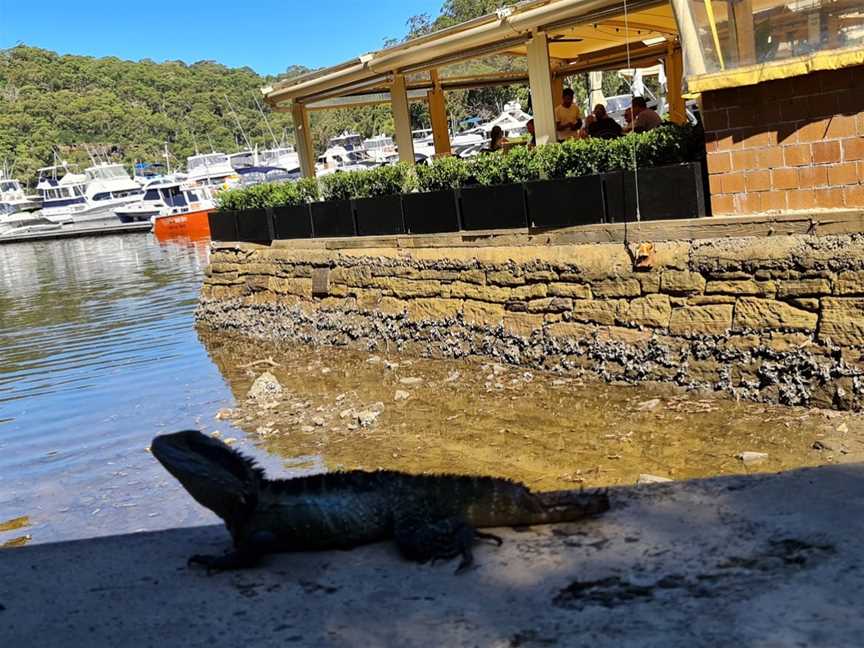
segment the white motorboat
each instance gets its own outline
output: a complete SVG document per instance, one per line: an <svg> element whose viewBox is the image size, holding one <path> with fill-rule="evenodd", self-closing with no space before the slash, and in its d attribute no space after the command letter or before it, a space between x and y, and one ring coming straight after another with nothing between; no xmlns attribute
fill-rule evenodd
<svg viewBox="0 0 864 648"><path fill-rule="evenodd" d="M392 163L398 160L398 155L397 148L392 137L382 134L363 140L363 146L371 159L377 163L382 164Z"/></svg>
<svg viewBox="0 0 864 648"><path fill-rule="evenodd" d="M53 231L62 229L61 225L50 221L43 216L39 210L34 211L17 211L4 214L0 214L0 238L4 238L47 231Z"/></svg>
<svg viewBox="0 0 864 648"><path fill-rule="evenodd" d="M153 221L156 216L183 214L190 212L205 211L212 210L215 206L212 187L181 179L173 179L168 178L151 181L144 189L143 195L139 201L115 209L115 215L122 223L142 222Z"/></svg>
<svg viewBox="0 0 864 648"><path fill-rule="evenodd" d="M232 165L228 155L214 152L206 154L197 154L187 158L187 177L192 182L212 187L225 189L237 186L239 180L237 172Z"/></svg>
<svg viewBox="0 0 864 648"><path fill-rule="evenodd" d="M7 177L4 172L0 169L0 216L22 212L34 211L41 206L41 201L36 197L26 195L20 183L17 179Z"/></svg>
<svg viewBox="0 0 864 648"><path fill-rule="evenodd" d="M114 210L126 204L140 200L142 193L141 186L131 178L121 164L99 163L87 168L84 174L71 173L65 163L60 166L53 166L40 169L37 190L42 198L42 213L51 222L62 224L78 224L109 220L115 221Z"/></svg>

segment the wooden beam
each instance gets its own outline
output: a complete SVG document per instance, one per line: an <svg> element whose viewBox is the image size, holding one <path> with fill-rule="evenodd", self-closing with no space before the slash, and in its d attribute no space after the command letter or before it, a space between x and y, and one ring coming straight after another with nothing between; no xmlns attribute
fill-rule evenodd
<svg viewBox="0 0 864 648"><path fill-rule="evenodd" d="M308 112L303 104L296 101L292 103L292 114L294 126L295 138L295 147L299 157L301 172L304 177L315 177L316 172L315 165L316 159L309 122Z"/></svg>
<svg viewBox="0 0 864 648"><path fill-rule="evenodd" d="M433 84L433 89L428 92L428 103L432 127L435 152L436 156L443 156L451 154L451 148L447 115L446 102L444 92L439 81L437 70L431 70L431 77Z"/></svg>
<svg viewBox="0 0 864 648"><path fill-rule="evenodd" d="M552 88L547 36L545 32L538 32L528 41L527 52L529 79L531 92L536 141L538 145L556 142L556 137L554 106L552 99Z"/></svg>
<svg viewBox="0 0 864 648"><path fill-rule="evenodd" d="M683 61L681 48L676 44L670 42L665 62L665 70L667 82L667 100L669 111L669 119L678 124L684 124L687 120L683 90Z"/></svg>
<svg viewBox="0 0 864 648"><path fill-rule="evenodd" d="M408 96L405 76L401 74L395 74L391 86L391 107L394 120L396 141L400 161L412 164L415 162L413 144Z"/></svg>

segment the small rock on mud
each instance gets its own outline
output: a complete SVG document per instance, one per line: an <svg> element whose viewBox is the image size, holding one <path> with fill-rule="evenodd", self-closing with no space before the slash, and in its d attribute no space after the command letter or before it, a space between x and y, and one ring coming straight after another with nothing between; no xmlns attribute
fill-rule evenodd
<svg viewBox="0 0 864 648"><path fill-rule="evenodd" d="M217 411L215 418L217 420L224 420L230 418L234 413L233 409L227 408L222 408Z"/></svg>
<svg viewBox="0 0 864 648"><path fill-rule="evenodd" d="M260 401L275 399L281 397L283 390L281 384L275 376L269 372L264 372L254 381L247 395L248 399Z"/></svg>
<svg viewBox="0 0 864 648"><path fill-rule="evenodd" d="M410 393L406 391L402 390L396 390L394 397L394 401L401 401L406 400L410 397Z"/></svg>
<svg viewBox="0 0 864 648"><path fill-rule="evenodd" d="M766 453L749 451L744 451L746 452L739 453L736 457L746 465L756 465L762 463L768 459L768 454Z"/></svg>
<svg viewBox="0 0 864 648"><path fill-rule="evenodd" d="M417 377L404 377L399 380L400 384L407 385L417 385L423 383L423 378Z"/></svg>
<svg viewBox="0 0 864 648"><path fill-rule="evenodd" d="M671 479L664 477L654 475L650 474L640 474L636 480L636 484L640 485L662 483L667 483L672 481Z"/></svg>

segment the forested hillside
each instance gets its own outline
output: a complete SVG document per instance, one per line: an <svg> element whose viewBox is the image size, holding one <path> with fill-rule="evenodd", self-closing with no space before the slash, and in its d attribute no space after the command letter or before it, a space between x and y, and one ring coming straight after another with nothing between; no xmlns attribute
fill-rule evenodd
<svg viewBox="0 0 864 648"><path fill-rule="evenodd" d="M251 144L269 145L273 140L257 104L261 105L277 138L294 141L290 113L271 113L261 100L260 88L307 70L293 65L277 77L262 77L249 68L231 69L210 60L196 63L139 61L64 55L23 45L0 52L0 163L15 164L15 176L31 182L36 168L51 163L55 149L69 162L87 162L88 149L124 162L161 160L165 144L180 163L197 149L232 152L247 147L238 122ZM394 132L389 106L378 106L312 113L312 128L319 150L333 134L349 128L367 136ZM445 0L437 18L421 15L408 18L405 35L393 42L446 27L492 11L503 4L512 4L514 0ZM515 98L527 99L526 89L513 86L448 93L448 110L456 121L469 116L490 117L498 113L506 101ZM525 62L501 58L462 64L461 73L505 69ZM412 105L417 128L428 124L424 104Z"/></svg>

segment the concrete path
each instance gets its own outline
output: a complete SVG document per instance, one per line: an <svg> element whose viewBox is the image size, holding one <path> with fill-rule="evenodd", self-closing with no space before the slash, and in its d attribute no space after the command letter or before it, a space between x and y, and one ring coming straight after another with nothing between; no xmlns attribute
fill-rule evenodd
<svg viewBox="0 0 864 648"><path fill-rule="evenodd" d="M262 567L244 572L206 576L201 570L185 568L185 559L194 552L221 552L227 545L227 533L219 527L190 528L5 550L0 555L0 646L286 646L658 646L861 646L864 635L864 463L796 471L774 476L734 477L615 490L611 513L588 523L505 531L505 547L480 546L476 553L480 567L465 575L453 576L454 564L423 566L404 563L388 543L345 552L272 556Z"/></svg>

